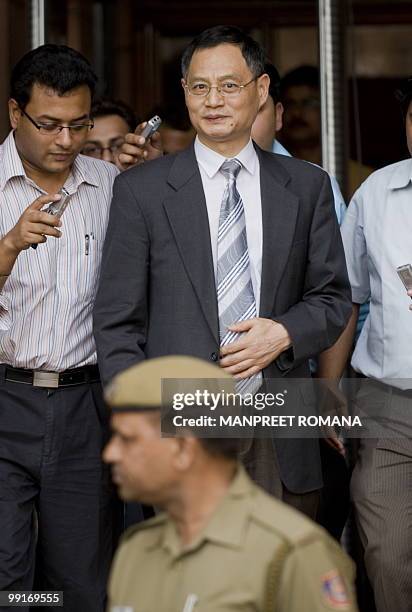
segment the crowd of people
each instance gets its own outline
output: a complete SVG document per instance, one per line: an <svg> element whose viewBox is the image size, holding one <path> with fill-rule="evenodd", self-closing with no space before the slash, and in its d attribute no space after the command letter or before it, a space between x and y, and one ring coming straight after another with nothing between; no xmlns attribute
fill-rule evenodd
<svg viewBox="0 0 412 612"><path fill-rule="evenodd" d="M164 120L161 128L147 140L140 135L145 125L123 101L95 98L97 80L91 64L77 51L62 45L45 44L24 55L11 72L9 110L11 131L0 147L0 543L0 592L62 591L67 612L99 612L277 610L284 612L357 611L354 564L339 544L349 511L349 490L376 612L408 612L412 605L412 442L408 432L412 386L409 351L410 298L398 278L397 268L412 262L409 234L412 159L375 171L352 163L351 202L347 208L336 179L321 169L319 78L316 68L302 67L281 78L257 42L236 27L217 26L200 33L185 49L180 66L186 109L167 107L155 110ZM240 395L270 392L281 380L321 378L338 383L350 361L357 326L362 328L351 358L352 370L372 384L361 389L356 405L390 416L396 432L360 440L351 480L343 441L332 430L322 439L310 437L201 438L189 427L178 437L161 436L162 379L190 379L193 390L205 386L210 391L223 382ZM410 78L398 94L412 156L412 82ZM52 214L50 204L56 208L68 197L63 215ZM119 539L126 523L140 520Z"/></svg>

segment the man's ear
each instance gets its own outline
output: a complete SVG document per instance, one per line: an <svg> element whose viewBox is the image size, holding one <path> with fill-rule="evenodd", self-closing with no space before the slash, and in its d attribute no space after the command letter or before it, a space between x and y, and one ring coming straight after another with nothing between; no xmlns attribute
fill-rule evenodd
<svg viewBox="0 0 412 612"><path fill-rule="evenodd" d="M196 451L199 443L194 436L188 435L184 435L184 436L176 438L177 446L177 451L174 458L175 467L181 472L186 472L192 465L195 460L196 455Z"/></svg>
<svg viewBox="0 0 412 612"><path fill-rule="evenodd" d="M259 99L259 109L264 105L267 99L268 95L270 80L269 76L265 72L257 80L257 84Z"/></svg>
<svg viewBox="0 0 412 612"><path fill-rule="evenodd" d="M275 105L275 133L276 133L282 129L283 125L283 116L284 108L282 103L278 101Z"/></svg>
<svg viewBox="0 0 412 612"><path fill-rule="evenodd" d="M17 126L21 117L21 111L19 106L17 102L12 98L8 100L9 117L10 123L12 128L15 129Z"/></svg>

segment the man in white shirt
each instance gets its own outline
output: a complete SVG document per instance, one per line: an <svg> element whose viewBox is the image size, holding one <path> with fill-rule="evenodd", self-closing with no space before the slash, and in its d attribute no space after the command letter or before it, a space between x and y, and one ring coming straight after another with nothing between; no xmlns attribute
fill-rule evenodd
<svg viewBox="0 0 412 612"><path fill-rule="evenodd" d="M70 612L102 612L105 600L105 586L112 553L112 507L110 479L101 461L101 451L108 434L107 416L102 396L92 330L92 311L113 183L118 171L114 165L78 155L91 128L90 109L96 78L87 60L77 52L65 46L45 45L26 54L14 68L11 78L10 121L13 129L0 149L0 591L33 590L34 559L37 551L35 589L63 592L64 609ZM62 187L70 199L61 220L44 210L52 202L58 204Z"/></svg>
<svg viewBox="0 0 412 612"><path fill-rule="evenodd" d="M342 234L352 290L353 314L346 330L337 343L321 357L320 368L322 376L338 379L341 375L351 346L359 305L370 298L370 312L355 348L352 359L352 367L367 379L357 395L356 404L363 413L384 418L386 425L377 438L376 429L368 429L368 437L360 441L359 457L353 474L351 486L359 531L365 550L365 564L373 588L378 612L407 612L410 608L412 597L411 533L412 527L412 359L410 347L412 342L410 300L396 272L397 267L412 262L412 251L410 237L412 229L412 159L409 158L376 171L358 189L350 204L342 226ZM410 78L401 94L409 151L412 156L412 80Z"/></svg>

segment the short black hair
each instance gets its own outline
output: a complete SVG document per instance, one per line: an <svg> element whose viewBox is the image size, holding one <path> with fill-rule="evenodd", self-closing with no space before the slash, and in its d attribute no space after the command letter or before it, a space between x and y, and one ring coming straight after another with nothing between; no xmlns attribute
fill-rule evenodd
<svg viewBox="0 0 412 612"><path fill-rule="evenodd" d="M395 95L400 104L403 116L406 116L409 106L409 105L412 100L412 77L410 77L403 81L399 89L395 91Z"/></svg>
<svg viewBox="0 0 412 612"><path fill-rule="evenodd" d="M317 67L308 65L303 65L286 73L281 81L281 95L283 96L288 88L294 86L307 86L316 89L320 89L320 82L319 71Z"/></svg>
<svg viewBox="0 0 412 612"><path fill-rule="evenodd" d="M280 76L275 66L269 62L265 62L264 72L267 73L270 79L269 90L269 94L272 98L275 103L279 102L280 98Z"/></svg>
<svg viewBox="0 0 412 612"><path fill-rule="evenodd" d="M139 121L138 120L132 108L122 101L107 98L103 98L95 101L92 106L91 111L91 116L93 119L112 115L116 115L122 118L127 124L131 132L134 132Z"/></svg>
<svg viewBox="0 0 412 612"><path fill-rule="evenodd" d="M31 99L32 88L35 83L48 88L62 95L82 85L88 85L93 99L97 81L97 77L87 59L77 51L65 45L46 44L32 50L23 56L13 68L10 81L10 95L23 110Z"/></svg>
<svg viewBox="0 0 412 612"><path fill-rule="evenodd" d="M265 56L263 51L259 44L251 37L236 26L231 26L219 25L205 30L193 39L183 53L181 61L181 65L182 77L186 77L189 67L194 52L200 49L212 48L224 44L229 44L238 45L246 62L255 79L265 72L264 68L265 64Z"/></svg>

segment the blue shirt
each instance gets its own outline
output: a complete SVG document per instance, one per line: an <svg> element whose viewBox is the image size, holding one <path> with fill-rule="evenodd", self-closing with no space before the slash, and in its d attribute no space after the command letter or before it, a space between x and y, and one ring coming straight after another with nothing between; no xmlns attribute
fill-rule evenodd
<svg viewBox="0 0 412 612"><path fill-rule="evenodd" d="M376 171L367 178L355 193L349 206L342 228L342 235L353 302L361 304L370 298L370 313L363 328L352 358L352 368L368 377L383 380L396 387L412 389L411 377L412 365L411 343L412 337L410 299L396 272L397 267L412 262L412 244L410 238L412 226L411 204L412 200L412 159L407 159Z"/></svg>

